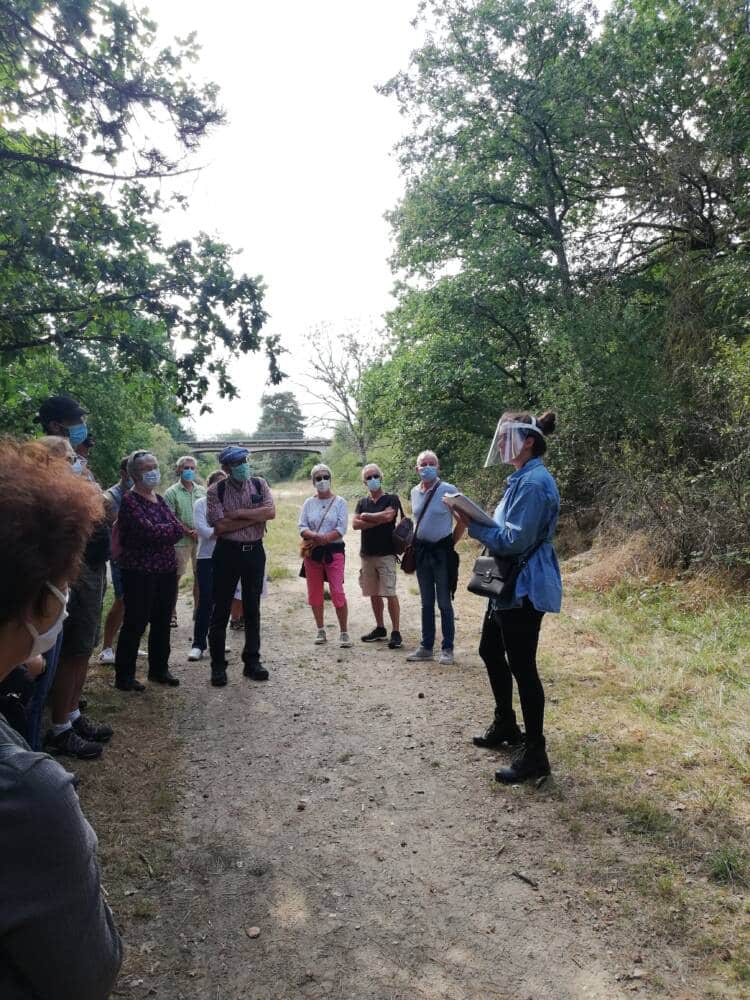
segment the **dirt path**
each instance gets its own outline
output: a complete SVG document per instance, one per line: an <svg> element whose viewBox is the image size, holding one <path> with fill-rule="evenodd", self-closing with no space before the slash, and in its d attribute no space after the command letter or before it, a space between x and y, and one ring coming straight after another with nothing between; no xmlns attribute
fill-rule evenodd
<svg viewBox="0 0 750 1000"><path fill-rule="evenodd" d="M459 603L457 667L405 663L405 653L357 641L372 621L357 588L355 542L349 540L348 585L354 649L312 646L313 622L297 576L273 583L264 607L264 660L272 675L267 685L242 679L239 636L233 634L228 688L210 688L207 664L180 664L190 645L187 627L179 629L172 656L183 683L168 720L182 739L182 752L172 781L179 789L174 845L176 878L149 890L154 910L142 932L130 929L129 946L145 960L146 974L122 976L119 995L210 1000L278 1000L297 997L384 1000L419 997L460 999L497 997L509 1000L609 1000L646 992L627 931L602 925L576 885L566 880L565 854L574 850L556 816L550 790L503 789L491 780L501 756L473 749L469 737L489 719L485 673L475 651L481 604L468 596ZM418 603L413 580L400 577L406 645L418 640ZM327 603L326 622L333 625L333 611Z"/></svg>

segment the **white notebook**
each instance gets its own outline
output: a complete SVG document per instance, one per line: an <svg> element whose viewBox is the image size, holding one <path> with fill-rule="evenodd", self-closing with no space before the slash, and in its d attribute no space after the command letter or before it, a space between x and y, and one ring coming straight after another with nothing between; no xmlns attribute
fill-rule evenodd
<svg viewBox="0 0 750 1000"><path fill-rule="evenodd" d="M491 516L470 499L461 493L448 493L443 495L443 501L451 510L456 509L463 513L471 520L485 526L495 526L495 522Z"/></svg>

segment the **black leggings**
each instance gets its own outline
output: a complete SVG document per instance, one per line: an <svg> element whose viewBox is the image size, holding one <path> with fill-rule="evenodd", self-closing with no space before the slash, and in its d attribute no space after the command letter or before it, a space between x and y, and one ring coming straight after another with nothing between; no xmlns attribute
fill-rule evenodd
<svg viewBox="0 0 750 1000"><path fill-rule="evenodd" d="M536 655L543 612L538 611L525 599L521 607L493 613L488 610L484 620L479 653L485 664L496 704L496 717L503 721L515 721L512 705L514 677L516 681L528 742L539 742L543 740L543 731L545 696L536 663Z"/></svg>

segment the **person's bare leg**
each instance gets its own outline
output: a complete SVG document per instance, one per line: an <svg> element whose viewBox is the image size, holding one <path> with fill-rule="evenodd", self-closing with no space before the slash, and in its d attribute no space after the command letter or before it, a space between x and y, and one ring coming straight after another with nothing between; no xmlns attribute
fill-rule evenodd
<svg viewBox="0 0 750 1000"><path fill-rule="evenodd" d="M232 621L237 621L242 617L243 611L242 601L234 597L231 604L231 609L230 616Z"/></svg>
<svg viewBox="0 0 750 1000"><path fill-rule="evenodd" d="M312 610L316 625L319 629L324 627L324 608L322 604L318 606L312 606Z"/></svg>
<svg viewBox="0 0 750 1000"><path fill-rule="evenodd" d="M384 602L382 597L378 596L371 596L371 604L376 622L377 628L384 628Z"/></svg>
<svg viewBox="0 0 750 1000"><path fill-rule="evenodd" d="M61 658L59 662L49 697L52 724L62 726L68 722L70 713L77 708L79 695L85 680L89 659L88 655L78 655Z"/></svg>
<svg viewBox="0 0 750 1000"><path fill-rule="evenodd" d="M336 616L338 620L341 632L347 632L348 612L348 607L345 602L341 607L335 607Z"/></svg>
<svg viewBox="0 0 750 1000"><path fill-rule="evenodd" d="M398 596L390 596L387 598L388 606L388 610L392 626L392 631L400 632L400 606Z"/></svg>
<svg viewBox="0 0 750 1000"><path fill-rule="evenodd" d="M115 598L106 619L103 632L103 649L113 648L115 638L122 624L124 616L124 600L121 598Z"/></svg>

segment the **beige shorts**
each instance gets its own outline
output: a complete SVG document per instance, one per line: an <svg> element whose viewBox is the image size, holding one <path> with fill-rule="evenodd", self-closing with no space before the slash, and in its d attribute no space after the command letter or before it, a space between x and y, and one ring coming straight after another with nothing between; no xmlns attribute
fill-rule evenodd
<svg viewBox="0 0 750 1000"><path fill-rule="evenodd" d="M194 578L196 577L196 565L197 543L191 540L189 545L175 546L175 552L177 560L177 572L178 580L185 572L190 561Z"/></svg>
<svg viewBox="0 0 750 1000"><path fill-rule="evenodd" d="M376 596L385 597L391 597L396 596L397 563L395 555L386 555L384 556L361 556L361 566L359 576L359 582L363 596L368 597Z"/></svg>

